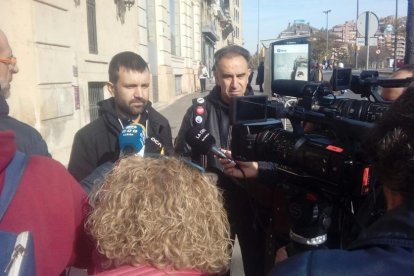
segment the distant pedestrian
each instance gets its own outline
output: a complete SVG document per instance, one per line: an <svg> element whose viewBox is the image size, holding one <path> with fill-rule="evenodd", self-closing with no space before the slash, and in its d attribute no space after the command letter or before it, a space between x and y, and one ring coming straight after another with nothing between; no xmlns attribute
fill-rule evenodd
<svg viewBox="0 0 414 276"><path fill-rule="evenodd" d="M261 61L258 67L257 71L258 71L256 79L256 85L259 85L260 92L264 92L263 88L264 78L264 63L265 62Z"/></svg>
<svg viewBox="0 0 414 276"><path fill-rule="evenodd" d="M209 78L209 75L207 67L201 62L200 61L199 71L199 75L201 90L201 92L205 92L206 90L206 79Z"/></svg>
<svg viewBox="0 0 414 276"><path fill-rule="evenodd" d="M249 76L248 81L248 85L251 86L251 83L254 76L254 71L252 70Z"/></svg>
<svg viewBox="0 0 414 276"><path fill-rule="evenodd" d="M315 71L315 75L314 80L317 82L322 82L323 80L323 65L319 63L317 63L316 66Z"/></svg>

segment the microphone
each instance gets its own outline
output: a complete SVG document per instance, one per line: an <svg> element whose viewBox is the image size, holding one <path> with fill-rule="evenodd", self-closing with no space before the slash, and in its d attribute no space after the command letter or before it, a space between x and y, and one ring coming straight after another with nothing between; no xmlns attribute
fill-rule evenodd
<svg viewBox="0 0 414 276"><path fill-rule="evenodd" d="M198 126L193 126L187 131L186 136L186 142L191 146L192 150L200 154L206 154L210 152L216 155L221 158L231 161L215 144L216 142L213 136L205 129Z"/></svg>
<svg viewBox="0 0 414 276"><path fill-rule="evenodd" d="M144 126L140 124L132 124L125 127L118 136L118 140L120 148L121 156L134 154L136 155L143 156L145 147L145 141L146 131Z"/></svg>
<svg viewBox="0 0 414 276"><path fill-rule="evenodd" d="M144 157L156 155L163 155L164 153L164 151L163 144L161 143L159 138L155 137L151 136L153 137L148 137L145 141L145 148Z"/></svg>

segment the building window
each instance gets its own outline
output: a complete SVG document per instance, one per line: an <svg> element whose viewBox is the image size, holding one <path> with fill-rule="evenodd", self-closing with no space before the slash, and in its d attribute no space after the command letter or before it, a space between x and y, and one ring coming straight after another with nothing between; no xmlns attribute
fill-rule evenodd
<svg viewBox="0 0 414 276"><path fill-rule="evenodd" d="M87 0L87 19L88 35L89 49L89 53L96 54L98 53L97 39L96 18L96 13L95 0Z"/></svg>
<svg viewBox="0 0 414 276"><path fill-rule="evenodd" d="M175 75L175 94L178 95L182 94L182 75Z"/></svg>
<svg viewBox="0 0 414 276"><path fill-rule="evenodd" d="M105 85L105 82L89 82L88 85L88 91L89 107L90 121L93 121L97 119L99 115L98 110L99 108L97 104L104 99L104 93L103 89Z"/></svg>
<svg viewBox="0 0 414 276"><path fill-rule="evenodd" d="M178 1L172 0L169 1L170 11L170 21L171 41L171 54L178 56L182 55L181 54L180 47L180 42L179 37L180 39L180 32L179 23L180 25L178 14L179 14L179 10Z"/></svg>

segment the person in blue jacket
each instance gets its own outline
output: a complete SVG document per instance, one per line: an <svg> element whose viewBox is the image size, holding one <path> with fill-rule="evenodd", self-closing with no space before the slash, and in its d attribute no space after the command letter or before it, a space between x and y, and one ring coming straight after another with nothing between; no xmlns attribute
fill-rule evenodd
<svg viewBox="0 0 414 276"><path fill-rule="evenodd" d="M46 143L39 132L34 128L29 125L14 118L9 115L10 108L6 100L10 95L11 84L13 77L13 75L19 73L19 68L17 64L17 60L13 53L12 49L9 44L5 33L0 29L0 131L10 130L15 133L16 144L19 151L26 153L28 155L41 155L51 157Z"/></svg>

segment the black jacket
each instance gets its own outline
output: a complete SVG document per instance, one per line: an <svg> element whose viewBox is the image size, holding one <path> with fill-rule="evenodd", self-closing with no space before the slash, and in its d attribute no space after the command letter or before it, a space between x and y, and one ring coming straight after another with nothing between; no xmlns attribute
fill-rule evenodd
<svg viewBox="0 0 414 276"><path fill-rule="evenodd" d="M68 167L69 171L79 182L93 172L99 166L109 161L114 163L119 157L120 151L118 141L118 136L123 127L131 123L126 120L121 120L116 113L114 99L111 98L98 103L99 107L99 118L80 129L75 135ZM149 101L144 116L140 116L147 121L142 123L147 126L147 137L154 137L162 143L166 155L173 155L172 137L171 130L168 120L154 109Z"/></svg>
<svg viewBox="0 0 414 276"><path fill-rule="evenodd" d="M257 191L260 186L249 180L238 180L223 173L221 165L211 153L206 156L207 162L206 166L207 171L216 173L218 177L217 185L223 191L224 203L231 227L232 234L236 234L240 243L241 251L243 258L244 271L246 276L255 275L264 275L265 249L266 244L265 239L264 221L269 221L267 217L263 219L258 210L262 210L258 203L252 198L253 190ZM216 86L205 98L205 109L207 113L205 117L204 126L211 135L215 138L216 146L225 149L230 149L231 135L229 116L229 106L221 101L220 94L220 87ZM185 140L186 133L195 124L194 119L194 109L192 105L184 116L179 132L175 141L175 150L177 154L189 157L198 164L201 158L196 152L192 150ZM244 94L253 93L248 88Z"/></svg>
<svg viewBox="0 0 414 276"><path fill-rule="evenodd" d="M41 155L50 157L51 156L48 151L47 145L38 131L32 127L9 116L9 107L4 97L0 95L0 131L11 130L15 133L17 149L22 152L26 153L28 155Z"/></svg>
<svg viewBox="0 0 414 276"><path fill-rule="evenodd" d="M407 203L388 212L382 217L372 224L351 246L348 250L315 250L306 252L293 257L277 265L269 275L347 275L351 276L356 275L413 275L414 271L414 203Z"/></svg>
<svg viewBox="0 0 414 276"><path fill-rule="evenodd" d="M215 139L216 145L224 149L230 149L230 136L231 134L229 130L230 125L229 118L229 106L221 101L220 94L220 87L217 86L204 98L205 102L205 108L206 112L204 126ZM191 127L194 126L194 115L193 106L190 106L184 116L182 122L181 126L176 138L174 148L176 153L182 156L188 157L192 157L193 161L199 162L199 157L194 154L191 150L191 147L186 143L185 138L186 134ZM213 155L209 154L207 156L207 161L208 167L218 168L221 169L221 164L215 159Z"/></svg>

